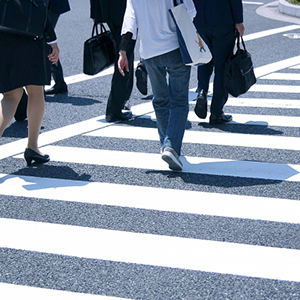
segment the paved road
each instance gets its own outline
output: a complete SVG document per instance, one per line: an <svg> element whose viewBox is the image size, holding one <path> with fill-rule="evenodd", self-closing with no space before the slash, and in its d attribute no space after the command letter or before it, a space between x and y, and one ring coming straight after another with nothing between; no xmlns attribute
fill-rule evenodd
<svg viewBox="0 0 300 300"><path fill-rule="evenodd" d="M183 173L169 172L160 157L155 118L149 97L143 98L135 87L131 99L132 111L136 117L130 122L107 124L104 115L112 71L108 69L94 77L82 76L82 48L91 31L88 0L71 0L72 11L62 16L57 27L65 76L69 86L69 94L46 98L46 112L40 139L43 151L51 155L51 162L42 166L26 167L22 154L26 144L27 122L12 122L0 142L0 299L148 299L211 299L215 300L232 299L300 299L300 240L299 235L300 213L300 116L299 83L300 77L299 24L289 19L282 20L269 1L244 2L247 50L252 54L258 82L249 92L238 98L230 98L225 111L233 114L234 121L226 125L210 126L206 120L199 120L193 112L196 82L196 69L192 70L190 86L190 112L183 147Z"/></svg>

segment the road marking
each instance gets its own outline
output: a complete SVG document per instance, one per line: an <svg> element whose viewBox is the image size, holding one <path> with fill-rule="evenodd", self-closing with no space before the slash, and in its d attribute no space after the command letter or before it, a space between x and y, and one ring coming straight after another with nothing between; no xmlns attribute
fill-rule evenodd
<svg viewBox="0 0 300 300"><path fill-rule="evenodd" d="M105 116L99 116L91 119L69 125L49 131L39 134L39 145L40 147L62 140L88 132L92 130L114 125L114 123L107 123L105 120ZM0 159L3 159L19 153L21 153L25 150L27 143L27 137L10 143L4 144L0 146ZM141 115L146 114L153 111L153 108L151 102L147 102L142 104L132 107L132 111L134 115Z"/></svg>
<svg viewBox="0 0 300 300"><path fill-rule="evenodd" d="M52 299L59 300L128 300L128 299L116 297L112 297L99 295L85 294L59 290L48 289L44 288L40 288L29 286L23 286L14 284L0 283L0 293L3 300L7 299L37 300L54 300Z"/></svg>
<svg viewBox="0 0 300 300"><path fill-rule="evenodd" d="M210 132L192 131L186 130L183 139L183 143L189 143L198 144L219 145L241 147L276 149L300 151L300 137L293 137L265 135L255 135L236 133ZM88 136L106 137L143 140L147 140L158 141L158 134L157 129L153 128L137 127L112 126L95 131L85 134ZM201 150L199 150L200 154Z"/></svg>
<svg viewBox="0 0 300 300"><path fill-rule="evenodd" d="M295 56L297 57L294 57L283 60L263 66L255 68L254 71L257 78L264 76L271 73L276 72L280 70L299 65L300 57L300 56Z"/></svg>
<svg viewBox="0 0 300 300"><path fill-rule="evenodd" d="M250 1L252 2L248 1L242 1L243 4L258 5L262 5L265 3L258 2L254 2Z"/></svg>
<svg viewBox="0 0 300 300"><path fill-rule="evenodd" d="M181 213L217 216L221 217L238 218L267 221L300 224L300 201L284 199L226 194L210 193L196 191L180 190L153 187L133 186L120 184L82 181L24 176L19 176L4 174L0 174L0 194L3 195L21 197L27 197L31 199L47 199L57 201L64 201L133 208ZM122 195L122 197L107 197L104 195Z"/></svg>
<svg viewBox="0 0 300 300"><path fill-rule="evenodd" d="M251 34L250 34L243 36L243 39L244 41L248 41L252 40L269 36L293 30L296 30L300 28L300 25L289 25L283 27L272 29L258 32Z"/></svg>
<svg viewBox="0 0 300 300"><path fill-rule="evenodd" d="M300 74L290 73L278 73L277 72L261 77L260 79L277 80L287 80L296 81L300 81Z"/></svg>
<svg viewBox="0 0 300 300"><path fill-rule="evenodd" d="M284 181L300 182L300 165L258 162L252 161L240 161L225 159L219 159L199 157L188 157L182 156L181 160L183 164L183 173L206 174L220 176L228 176L260 179ZM166 163L161 159L160 154L133 152L93 149L56 146L45 146L42 151L50 155L52 161L57 161L67 163L89 164L93 165L112 166L122 168L131 168L162 171L169 171ZM22 158L22 155L19 155L15 158Z"/></svg>
<svg viewBox="0 0 300 300"><path fill-rule="evenodd" d="M233 120L227 124L233 124L240 125L238 124L254 125L267 126L288 127L300 127L300 117L292 116L284 116L262 115L239 114L238 114L233 114ZM209 122L209 116L205 119L198 118L194 112L190 111L188 116L188 120L192 122ZM150 118L156 121L155 112L142 116L144 118Z"/></svg>
<svg viewBox="0 0 300 300"><path fill-rule="evenodd" d="M251 245L176 237L137 233L75 226L54 224L8 219L0 219L0 247L47 253L92 259L98 259L110 261L192 270L225 274L300 282L300 250L288 249Z"/></svg>
<svg viewBox="0 0 300 300"><path fill-rule="evenodd" d="M254 84L249 90L249 92L260 92L279 93L300 93L300 86L290 85L280 85Z"/></svg>

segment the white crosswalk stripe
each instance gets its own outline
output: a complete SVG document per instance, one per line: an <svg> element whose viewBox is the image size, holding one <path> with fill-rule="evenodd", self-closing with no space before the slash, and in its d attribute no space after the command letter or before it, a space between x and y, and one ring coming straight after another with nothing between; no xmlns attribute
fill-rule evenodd
<svg viewBox="0 0 300 300"><path fill-rule="evenodd" d="M296 57L277 64L259 68L258 73L263 82L253 86L246 98L229 98L227 106L237 111L233 116L232 126L254 126L258 133L232 132L186 129L183 142L186 147L195 146L199 149L198 156L183 155L181 159L183 166L183 172L171 172L158 153L111 150L99 148L85 148L79 143L76 147L68 146L66 140L76 137L100 140L109 138L117 142L130 140L134 142L146 140L153 143L158 141L157 129L123 124L107 124L102 116L41 134L40 141L42 152L50 154L52 164L84 166L88 171L89 166L122 170L154 171L172 176L209 176L223 180L260 180L275 185L280 183L298 187L300 180L300 163L289 163L289 157L285 158L285 162L216 158L213 153L208 157L201 157L201 145L208 145L212 147L226 146L236 152L244 149L298 153L300 149L300 136L285 135L285 130L300 128L300 115L261 115L258 109L263 107L277 110L300 110L300 100L281 99L281 92L300 93L299 86L286 84L265 84L267 80L299 81L299 75L279 72L284 67L297 72ZM108 228L74 224L66 220L51 221L47 219L26 217L0 217L0 249L28 255L56 255L64 260L68 258L76 260L89 259L96 262L123 263L129 268L133 266L170 269L217 274L224 277L232 275L261 280L269 279L284 282L300 283L300 250L267 242L263 243L232 241L196 238L188 236L183 228L178 235ZM230 192L203 191L165 186L158 181L149 186L111 182L76 180L50 176L40 177L2 173L0 177L0 196L20 199L21 205L29 198L32 204L45 203L50 206L72 203L80 213L83 205L93 205L98 208L110 207L117 210L128 209L143 211L144 215L157 212L205 218L223 218L227 220L255 224L263 230L267 223L281 228L300 225L300 201L279 196L259 196L259 191L254 191L252 195ZM113 297L107 291L107 296L59 290L54 286L39 285L25 286L21 280L5 283L0 272L0 295L6 299L56 299L101 300L126 299ZM0 146L0 159L12 156L16 160L23 159L25 138ZM155 120L152 104L148 102L131 109L140 121ZM253 97L257 91L278 93L278 98L262 99ZM261 127L275 127L283 130L278 134L259 133ZM199 120L191 109L188 119L193 123L207 123L209 119ZM194 104L195 92L190 91L190 105ZM247 108L257 110L257 114L247 113ZM263 188L253 185L253 190Z"/></svg>

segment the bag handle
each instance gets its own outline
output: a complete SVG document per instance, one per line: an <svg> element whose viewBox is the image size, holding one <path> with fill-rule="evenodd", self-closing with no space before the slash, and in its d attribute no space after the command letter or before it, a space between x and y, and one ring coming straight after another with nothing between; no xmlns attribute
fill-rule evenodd
<svg viewBox="0 0 300 300"><path fill-rule="evenodd" d="M98 26L99 25L95 22L93 26L92 33L92 37L99 35ZM100 24L100 28L101 30L100 34L105 33L103 32L107 32L107 31L104 25L102 24Z"/></svg>
<svg viewBox="0 0 300 300"><path fill-rule="evenodd" d="M237 49L240 50L240 41L242 44L245 51L246 49L245 44L242 36L240 36L237 32L237 39L236 37L237 41ZM241 42L240 40L241 38Z"/></svg>
<svg viewBox="0 0 300 300"><path fill-rule="evenodd" d="M183 0L173 0L173 2L174 6L175 6L179 5L183 3Z"/></svg>

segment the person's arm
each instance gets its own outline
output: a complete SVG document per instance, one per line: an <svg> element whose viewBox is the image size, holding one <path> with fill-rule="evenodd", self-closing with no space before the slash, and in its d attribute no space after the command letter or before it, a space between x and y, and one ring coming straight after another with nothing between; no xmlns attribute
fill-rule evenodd
<svg viewBox="0 0 300 300"><path fill-rule="evenodd" d="M126 53L127 49L129 43L132 38L133 34L131 32L127 32L127 33L122 35L121 40L119 53L118 68L120 73L124 76L125 76L124 68L128 73L129 71L129 66L127 57Z"/></svg>

